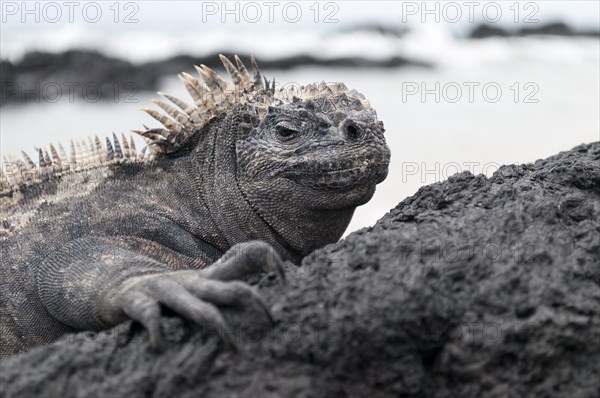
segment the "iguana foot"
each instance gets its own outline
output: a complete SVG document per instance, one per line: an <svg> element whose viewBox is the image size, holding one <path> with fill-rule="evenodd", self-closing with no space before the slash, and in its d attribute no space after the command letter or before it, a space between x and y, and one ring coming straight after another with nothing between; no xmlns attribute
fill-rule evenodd
<svg viewBox="0 0 600 398"><path fill-rule="evenodd" d="M205 269L201 271L202 275L210 279L214 279L223 281L239 279L250 274L261 271L277 273L285 284L285 275L283 269L284 262L278 253L274 250L272 246L262 241L249 241L234 245L217 261Z"/></svg>
<svg viewBox="0 0 600 398"><path fill-rule="evenodd" d="M261 270L278 273L283 279L283 262L280 257L269 245L262 242L253 241L236 245L226 252L221 259L203 271L189 270L130 277L121 285L115 298L114 304L131 319L139 322L148 330L151 345L159 350L163 344L160 332L160 304L199 325L206 326L217 332L228 347L237 348L227 332L227 324L217 306L222 305L234 305L246 307L260 312L273 324L273 318L266 304L254 289L242 281L231 281Z"/></svg>

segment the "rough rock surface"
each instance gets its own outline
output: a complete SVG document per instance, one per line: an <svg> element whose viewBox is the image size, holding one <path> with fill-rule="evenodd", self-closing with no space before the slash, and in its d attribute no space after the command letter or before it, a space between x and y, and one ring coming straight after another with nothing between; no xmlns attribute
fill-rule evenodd
<svg viewBox="0 0 600 398"><path fill-rule="evenodd" d="M502 167L490 179L461 172L444 182L426 186L393 209L374 226L357 232L306 257L301 267L287 266L287 286L269 275L255 282L271 306L279 323L270 330L254 314L235 309L225 309L240 351L227 350L215 336L173 317L165 317L162 327L169 345L161 354L151 353L144 329L127 324L99 334L82 333L3 361L0 365L1 396L6 397L72 397L322 396L541 397L597 397L600 384L600 145L594 142L528 165Z"/></svg>

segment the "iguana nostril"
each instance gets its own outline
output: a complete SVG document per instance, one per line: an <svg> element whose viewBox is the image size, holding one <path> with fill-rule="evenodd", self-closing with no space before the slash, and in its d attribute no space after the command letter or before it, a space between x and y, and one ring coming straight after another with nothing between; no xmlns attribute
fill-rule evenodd
<svg viewBox="0 0 600 398"><path fill-rule="evenodd" d="M352 140L356 140L360 138L362 134L361 131L356 125L352 124L348 124L345 128L345 134L348 139Z"/></svg>

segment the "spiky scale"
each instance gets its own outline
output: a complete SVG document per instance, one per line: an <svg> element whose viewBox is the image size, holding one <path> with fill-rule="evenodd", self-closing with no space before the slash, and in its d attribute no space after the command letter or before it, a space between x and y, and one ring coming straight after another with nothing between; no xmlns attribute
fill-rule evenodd
<svg viewBox="0 0 600 398"><path fill-rule="evenodd" d="M112 136L113 134L113 139L115 154L115 158L118 159L122 159L124 158L120 143L115 133L113 131Z"/></svg>
<svg viewBox="0 0 600 398"><path fill-rule="evenodd" d="M65 160L68 161L68 156L67 158L66 152L64 148L61 143L58 143L58 148L61 160Z"/></svg>
<svg viewBox="0 0 600 398"><path fill-rule="evenodd" d="M64 148L61 143L58 143L58 148L59 156L61 160L61 168L63 172L67 172L69 171L71 167L68 156L67 157L66 152Z"/></svg>
<svg viewBox="0 0 600 398"><path fill-rule="evenodd" d="M88 155L88 160L86 161L96 164L98 158L98 154L95 147L91 136L87 136L88 143L87 141Z"/></svg>
<svg viewBox="0 0 600 398"><path fill-rule="evenodd" d="M203 78L204 82L211 91L226 91L228 88L228 83L220 76L216 73L210 68L203 64L199 65L201 66L194 65L194 67L197 71Z"/></svg>
<svg viewBox="0 0 600 398"><path fill-rule="evenodd" d="M46 161L44 158L44 152L42 152L42 148L37 148L38 158L38 163L40 166L40 174L41 174L46 166Z"/></svg>
<svg viewBox="0 0 600 398"><path fill-rule="evenodd" d="M44 157L46 165L51 165L52 163L52 161L48 152L47 149L45 149L43 150L44 154Z"/></svg>
<svg viewBox="0 0 600 398"><path fill-rule="evenodd" d="M28 170L26 163L20 159L15 155L9 156L12 161L14 166L15 173L20 184L21 183L26 182L28 178L30 175L27 170Z"/></svg>
<svg viewBox="0 0 600 398"><path fill-rule="evenodd" d="M129 144L126 137L124 133L121 133L121 140L123 147L123 152L125 160L130 158L130 151Z"/></svg>
<svg viewBox="0 0 600 398"><path fill-rule="evenodd" d="M22 152L23 158L25 159L25 163L22 163L22 172L25 182L28 184L39 181L39 177L38 172L36 166L29 157L23 150Z"/></svg>
<svg viewBox="0 0 600 398"><path fill-rule="evenodd" d="M80 164L80 168L84 168L88 167L89 163L89 155L87 147L85 140L80 140L76 141L76 146L79 145L77 149L78 155L77 153L78 161Z"/></svg>
<svg viewBox="0 0 600 398"><path fill-rule="evenodd" d="M132 137L130 137L130 153L132 158L135 158L137 154L137 152L135 142L132 135Z"/></svg>
<svg viewBox="0 0 600 398"><path fill-rule="evenodd" d="M73 170L75 170L79 169L78 161L79 161L78 149L80 149L78 142L77 145L72 139L71 144L71 161Z"/></svg>
<svg viewBox="0 0 600 398"><path fill-rule="evenodd" d="M142 159L142 160L146 158L147 148L147 146L144 146L140 152L140 159Z"/></svg>
<svg viewBox="0 0 600 398"><path fill-rule="evenodd" d="M35 164L34 163L25 151L22 150L21 153L25 163L26 167L26 169L33 169L35 168Z"/></svg>
<svg viewBox="0 0 600 398"><path fill-rule="evenodd" d="M254 72L254 88L257 89L263 87L263 79L257 64L255 57L252 54L251 59L251 64L253 68Z"/></svg>
<svg viewBox="0 0 600 398"><path fill-rule="evenodd" d="M113 147L108 137L106 137L106 145L107 149L106 160L110 162L111 161L114 159L114 152Z"/></svg>
<svg viewBox="0 0 600 398"><path fill-rule="evenodd" d="M202 120L202 118L198 111L196 107L185 102L175 97L165 93L159 92L158 94L166 98L181 109L181 110L185 112L189 118L193 123L200 123Z"/></svg>
<svg viewBox="0 0 600 398"><path fill-rule="evenodd" d="M59 170L57 165L53 163L47 149L44 149L44 156L48 170L48 175L49 173L50 178L54 178Z"/></svg>
<svg viewBox="0 0 600 398"><path fill-rule="evenodd" d="M96 157L96 161L101 164L103 163L105 158L106 158L106 154L104 148L103 149L101 140L98 135L95 135L94 141L95 147Z"/></svg>
<svg viewBox="0 0 600 398"><path fill-rule="evenodd" d="M52 156L53 174L56 177L62 175L63 169L62 161L61 160L55 148L52 144L49 145L51 156Z"/></svg>
<svg viewBox="0 0 600 398"><path fill-rule="evenodd" d="M156 131L158 130L161 135L165 137L166 140L170 143L169 147L173 148L171 149L176 149L181 140L184 140L187 135L185 133L185 129L184 131L183 129L184 133L180 134L177 133L167 129L153 129L150 131Z"/></svg>
<svg viewBox="0 0 600 398"><path fill-rule="evenodd" d="M14 167L8 159L4 156L3 157L3 173L5 169L6 171L6 175L7 181L9 185L15 185L17 184L14 177Z"/></svg>
<svg viewBox="0 0 600 398"><path fill-rule="evenodd" d="M316 98L319 96L319 92L317 84L313 83L306 85L304 92L303 93L303 97L308 97L306 98L312 99Z"/></svg>
<svg viewBox="0 0 600 398"><path fill-rule="evenodd" d="M236 56L235 54L234 58L238 70L241 76L244 86L246 86L253 82L253 80L251 76L247 70L245 66L237 54Z"/></svg>
<svg viewBox="0 0 600 398"><path fill-rule="evenodd" d="M53 144L50 144L49 146L53 161L55 164L59 165L62 163L61 160L60 156L58 154L56 149Z"/></svg>
<svg viewBox="0 0 600 398"><path fill-rule="evenodd" d="M198 106L199 111L205 116L210 113L211 109L214 108L217 103L214 92L207 92L204 97L204 99L203 103Z"/></svg>
<svg viewBox="0 0 600 398"><path fill-rule="evenodd" d="M343 93L349 90L343 82L337 82L335 83L334 84L334 89L336 94Z"/></svg>
<svg viewBox="0 0 600 398"><path fill-rule="evenodd" d="M0 183L3 187L8 185L8 180L5 174L3 169L1 169L0 172Z"/></svg>
<svg viewBox="0 0 600 398"><path fill-rule="evenodd" d="M7 176L12 185L16 186L22 183L24 178L22 172L24 168L23 162L19 160L17 156L13 154L8 154L3 157L4 164L7 172Z"/></svg>
<svg viewBox="0 0 600 398"><path fill-rule="evenodd" d="M74 142L75 141L71 140L70 155L69 159L70 161L71 166L70 166L72 170L76 170L77 156L77 154Z"/></svg>
<svg viewBox="0 0 600 398"><path fill-rule="evenodd" d="M177 133L182 132L183 126L175 121L165 116L154 110L147 108L140 109L145 112L165 126L169 130Z"/></svg>
<svg viewBox="0 0 600 398"><path fill-rule="evenodd" d="M325 81L321 81L318 85L318 88L320 92L325 92L327 88L327 85Z"/></svg>
<svg viewBox="0 0 600 398"><path fill-rule="evenodd" d="M37 149L38 155L38 160L40 168L44 168L46 166L46 162L44 156L43 150L40 148Z"/></svg>
<svg viewBox="0 0 600 398"><path fill-rule="evenodd" d="M190 95L194 101L195 105L199 106L203 103L205 94L207 90L203 87L199 81L191 75L183 71L178 77L183 84Z"/></svg>
<svg viewBox="0 0 600 398"><path fill-rule="evenodd" d="M233 83L236 87L239 90L242 86L242 78L238 70L228 58L222 54L219 54L219 57L225 68L231 78Z"/></svg>
<svg viewBox="0 0 600 398"><path fill-rule="evenodd" d="M1 169L0 172L0 194L5 194L11 191L12 189L11 185L6 174L5 174L3 169Z"/></svg>
<svg viewBox="0 0 600 398"><path fill-rule="evenodd" d="M150 144L153 141L167 141L167 138L163 135L156 131L160 129L154 129L150 130L131 130L131 132L137 134L141 136L145 139L148 139Z"/></svg>
<svg viewBox="0 0 600 398"><path fill-rule="evenodd" d="M91 163L92 154L85 141L86 140L82 140L80 141L81 149L81 156L80 156L82 167L87 168L91 167L90 163Z"/></svg>
<svg viewBox="0 0 600 398"><path fill-rule="evenodd" d="M160 101L155 99L151 99L150 102L154 103L166 112L170 116L183 126L188 126L190 121L188 116L171 106Z"/></svg>
<svg viewBox="0 0 600 398"><path fill-rule="evenodd" d="M43 150L40 147L38 150L39 163L40 167L39 174L39 178L44 181L49 179L50 177L50 171L51 161L50 163L48 158L47 160L45 155L46 155Z"/></svg>
<svg viewBox="0 0 600 398"><path fill-rule="evenodd" d="M264 105L257 105L255 108L260 118L264 118L268 110L268 106Z"/></svg>

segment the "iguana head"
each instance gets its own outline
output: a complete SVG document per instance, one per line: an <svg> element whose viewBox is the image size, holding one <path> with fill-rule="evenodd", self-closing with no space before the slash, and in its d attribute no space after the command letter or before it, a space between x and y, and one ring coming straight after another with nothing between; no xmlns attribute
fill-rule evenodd
<svg viewBox="0 0 600 398"><path fill-rule="evenodd" d="M384 180L387 174L390 154L383 135L383 125L362 95L354 90L350 91L341 83L328 84L322 83L298 90L292 89L275 93L275 97L264 113L257 126L251 129L247 136L237 142L238 177L242 190L250 197L260 201L267 196L285 197L288 203L314 209L345 209L364 204L372 197L376 185Z"/></svg>
<svg viewBox="0 0 600 398"><path fill-rule="evenodd" d="M375 186L386 178L390 156L383 134L383 125L363 95L341 83L322 83L277 88L262 77L253 58L254 76L250 75L239 58L235 56L235 65L225 57L220 57L231 78L228 82L206 66L196 67L205 84L185 73L179 76L194 101L193 106L163 93L178 109L159 101L155 101L170 117L148 109L143 109L166 127L137 132L150 140L155 154L172 153L191 146L185 142L198 142L198 164L202 163L203 184L211 214L223 225L220 229L228 236L237 236L233 241L264 238L265 232L240 233L240 229L256 227L241 201L246 203L276 237L297 258L327 243L337 241L345 230L356 207L367 202L374 194ZM199 135L210 138L192 140Z"/></svg>

